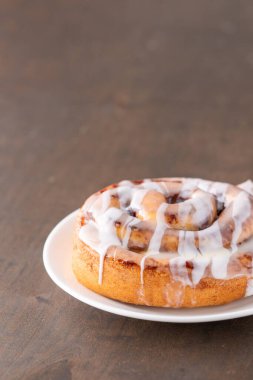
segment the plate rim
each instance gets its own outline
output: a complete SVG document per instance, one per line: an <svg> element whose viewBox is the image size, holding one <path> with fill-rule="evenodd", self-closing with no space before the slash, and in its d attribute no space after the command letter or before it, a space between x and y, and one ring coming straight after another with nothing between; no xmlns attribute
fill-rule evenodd
<svg viewBox="0 0 253 380"><path fill-rule="evenodd" d="M57 236L62 226L71 221L76 215L79 209L72 212L59 221L52 229L46 238L43 249L43 263L47 273L53 282L64 291L76 299L88 305L96 308L116 315L143 320L147 320L156 322L179 323L197 323L212 322L232 319L245 317L253 314L253 304L242 311L240 309L218 312L213 314L181 316L175 315L159 315L159 309L163 310L166 308L151 308L157 310L157 314L146 314L144 309L146 306L127 304L128 306L136 308L140 312L133 310L127 310L119 306L123 303L119 301L108 298L98 294L89 289L84 288L95 295L103 298L108 301L108 299L117 305L109 305L105 302L95 300L85 294L81 295L67 283L60 279L55 273L50 264L50 250L49 248L51 243ZM209 308L219 308L219 306L212 306ZM239 300L234 302L241 302ZM139 309L143 312L141 314ZM175 309L178 311L182 309Z"/></svg>

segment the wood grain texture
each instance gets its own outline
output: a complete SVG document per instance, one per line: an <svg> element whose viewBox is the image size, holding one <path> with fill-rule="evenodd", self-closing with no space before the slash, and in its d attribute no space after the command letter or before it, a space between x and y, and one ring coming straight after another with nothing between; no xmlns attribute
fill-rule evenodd
<svg viewBox="0 0 253 380"><path fill-rule="evenodd" d="M58 289L47 276L42 263L42 249L46 236L59 219L78 207L89 194L110 183L126 178L169 176L195 176L237 183L253 176L252 138L253 134L253 46L253 6L251 1L170 1L76 0L14 1L1 0L0 5L0 110L1 258L0 299L1 312L0 379L52 380L85 379L147 379L198 380L252 378L253 317L224 322L193 325L162 324L124 318L99 311L77 301Z"/></svg>

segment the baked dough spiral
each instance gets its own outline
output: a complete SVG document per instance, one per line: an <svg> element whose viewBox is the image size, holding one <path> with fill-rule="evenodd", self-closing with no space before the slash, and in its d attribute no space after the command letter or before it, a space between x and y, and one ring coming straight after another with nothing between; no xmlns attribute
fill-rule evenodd
<svg viewBox="0 0 253 380"><path fill-rule="evenodd" d="M253 209L252 182L248 181L241 185L235 186L226 183L187 178L160 178L134 181L124 181L108 186L94 194L84 203L79 215L75 243L78 259L82 250L98 257L96 290L79 274L78 265L73 265L74 271L80 282L98 292L123 301L156 306L190 307L230 302L230 298L219 297L215 299L199 300L196 295L198 286L208 279L212 281L231 281L244 279L244 294L251 276L252 248L246 247L242 253L243 244L250 242L253 235ZM109 263L116 262L126 268L135 268L139 275L139 287L135 299L120 296L103 291L104 283L103 273L105 262ZM165 296L166 290L162 290L164 301L145 296L145 288L150 280L147 275L149 270L167 276L167 283L162 283L163 288L170 289ZM184 289L183 296L178 297L178 287ZM190 289L194 294L187 298ZM169 295L174 287L173 296ZM118 280L119 289L122 281ZM217 293L217 285L213 287ZM245 256L247 263L245 267Z"/></svg>

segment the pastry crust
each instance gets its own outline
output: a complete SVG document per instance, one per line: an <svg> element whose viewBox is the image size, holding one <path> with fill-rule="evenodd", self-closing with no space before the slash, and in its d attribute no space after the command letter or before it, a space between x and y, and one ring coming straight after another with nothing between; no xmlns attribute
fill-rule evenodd
<svg viewBox="0 0 253 380"><path fill-rule="evenodd" d="M109 257L104 258L103 281L101 285L98 282L100 255L87 245L82 242L76 234L75 239L72 265L74 273L80 283L95 292L104 296L124 302L139 305L144 305L160 307L189 308L204 306L221 305L242 298L245 294L247 283L247 276L238 277L227 280L222 280L211 278L202 278L198 284L193 288L189 286L185 286L179 281L174 280L167 270L163 272L154 267L146 267L144 271L144 284L140 285L140 266L134 263L126 262Z"/></svg>
<svg viewBox="0 0 253 380"><path fill-rule="evenodd" d="M156 179L158 180L131 181L130 197L124 183L109 186L90 197L79 212L75 231L72 266L77 280L83 285L101 295L127 303L160 307L188 308L226 304L239 299L249 294L248 290L249 280L253 278L252 262L253 252L252 245L245 245L240 249L241 243L252 241L253 225L253 198L249 193L235 186L200 180L201 191L195 189L195 182L191 183L190 202L183 198L186 194L178 190L185 182L181 179ZM150 183L167 188L161 192L139 188L143 182L148 187ZM221 251L215 253L214 246L220 246ZM204 207L204 212L199 213L199 204ZM202 190L213 186L211 193ZM165 196L169 186L169 195L165 202ZM182 200L182 207L178 205L180 196ZM227 195L221 198L222 191ZM138 195L134 192L137 186ZM234 245L238 249L233 252ZM188 254L194 249L193 255ZM121 193L122 188L127 193ZM198 231L193 229L198 225ZM172 215L176 217L169 220ZM176 187L177 193L173 192Z"/></svg>

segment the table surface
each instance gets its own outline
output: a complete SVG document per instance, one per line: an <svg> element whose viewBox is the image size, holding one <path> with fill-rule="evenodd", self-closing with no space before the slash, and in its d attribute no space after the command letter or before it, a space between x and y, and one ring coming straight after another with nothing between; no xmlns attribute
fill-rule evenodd
<svg viewBox="0 0 253 380"><path fill-rule="evenodd" d="M45 272L42 261L43 244L49 232L58 221L80 205L87 196L99 188L122 179L167 176L194 176L238 183L252 177L253 93L252 2L218 1L126 1L120 0L94 1L12 1L2 0L0 17L0 114L1 220L1 267L0 291L1 313L0 378L37 380L100 379L252 379L253 317L215 323L184 325L155 323L121 317L97 310L72 298L54 285Z"/></svg>

